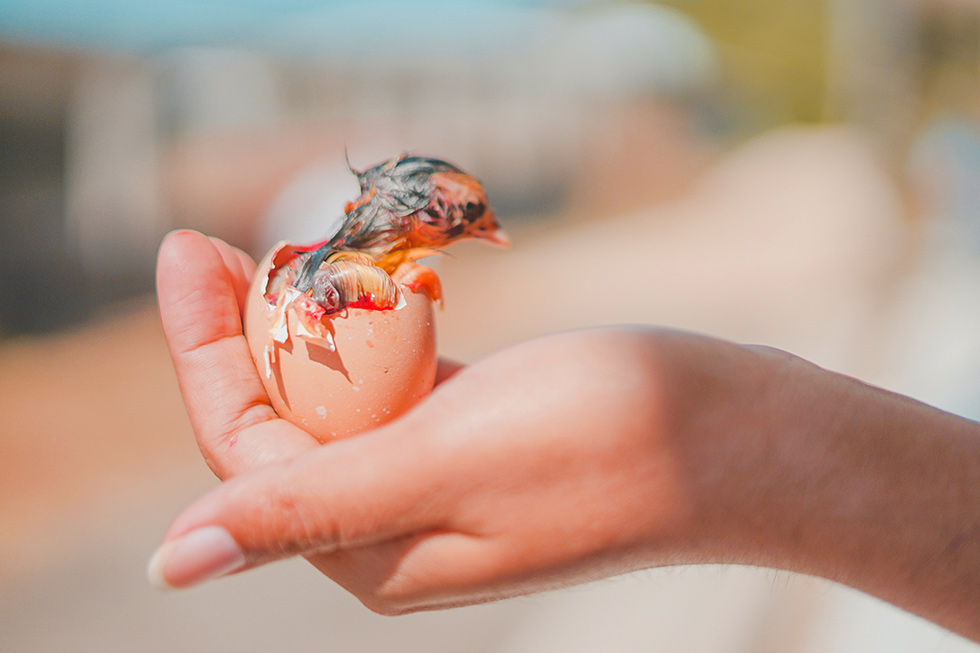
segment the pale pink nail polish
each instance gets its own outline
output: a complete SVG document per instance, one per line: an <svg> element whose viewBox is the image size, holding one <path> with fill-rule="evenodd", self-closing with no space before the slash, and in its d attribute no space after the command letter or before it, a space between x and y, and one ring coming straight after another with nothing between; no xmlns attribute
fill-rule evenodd
<svg viewBox="0 0 980 653"><path fill-rule="evenodd" d="M207 526L191 531L179 539L163 544L152 557L147 572L150 582L159 589L171 589L188 587L226 574L241 568L246 562L244 554L228 531L218 526Z"/></svg>

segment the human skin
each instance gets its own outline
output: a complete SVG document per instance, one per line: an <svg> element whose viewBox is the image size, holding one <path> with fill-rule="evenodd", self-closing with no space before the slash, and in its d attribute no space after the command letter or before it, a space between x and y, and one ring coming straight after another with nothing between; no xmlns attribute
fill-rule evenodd
<svg viewBox="0 0 980 653"><path fill-rule="evenodd" d="M183 396L204 457L224 483L185 509L172 524L150 566L151 580L164 587L181 587L299 554L378 613L395 614L483 602L656 566L697 563L751 564L817 575L856 587L980 642L980 425L767 348L742 346L688 333L636 327L605 328L559 334L516 345L465 368L444 361L433 395L403 417L371 432L325 446L277 416L268 401L242 334L240 308L255 264L238 250L194 232L176 232L164 240L158 262L158 293L162 320Z"/></svg>

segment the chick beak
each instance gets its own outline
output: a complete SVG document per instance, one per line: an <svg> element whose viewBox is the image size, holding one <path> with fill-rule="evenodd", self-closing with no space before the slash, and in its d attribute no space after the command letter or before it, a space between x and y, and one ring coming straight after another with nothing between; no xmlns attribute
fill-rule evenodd
<svg viewBox="0 0 980 653"><path fill-rule="evenodd" d="M487 206L479 221L472 226L476 228L472 233L474 237L478 238L498 247L506 248L511 245L511 241L509 237L503 230L494 212ZM485 198L481 205L486 206Z"/></svg>
<svg viewBox="0 0 980 653"><path fill-rule="evenodd" d="M491 231L481 232L478 237L498 247L507 248L511 245L511 241L509 237L501 228L497 227Z"/></svg>

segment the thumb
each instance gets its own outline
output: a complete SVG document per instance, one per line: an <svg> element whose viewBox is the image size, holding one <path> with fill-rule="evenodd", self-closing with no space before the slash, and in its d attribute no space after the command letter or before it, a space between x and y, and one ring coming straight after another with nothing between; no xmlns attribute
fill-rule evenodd
<svg viewBox="0 0 980 653"><path fill-rule="evenodd" d="M433 491L441 468L422 438L393 425L364 435L320 447L303 456L240 475L221 485L188 507L175 519L149 565L148 579L159 588L181 588L287 557L323 553L376 544L436 526L446 513L447 492Z"/></svg>

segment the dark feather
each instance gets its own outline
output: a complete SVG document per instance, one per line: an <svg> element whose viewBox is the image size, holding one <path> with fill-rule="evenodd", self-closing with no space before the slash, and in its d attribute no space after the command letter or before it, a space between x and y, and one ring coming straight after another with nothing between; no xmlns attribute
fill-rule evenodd
<svg viewBox="0 0 980 653"><path fill-rule="evenodd" d="M404 155L359 172L351 167L348 159L347 166L357 179L361 190L361 196L350 204L339 230L319 249L307 258L294 284L303 293L310 289L313 275L331 251L343 249L366 251L383 248L397 240L397 236L408 231L412 217L431 206L434 191L431 176L438 173L465 173L454 165L440 159Z"/></svg>

